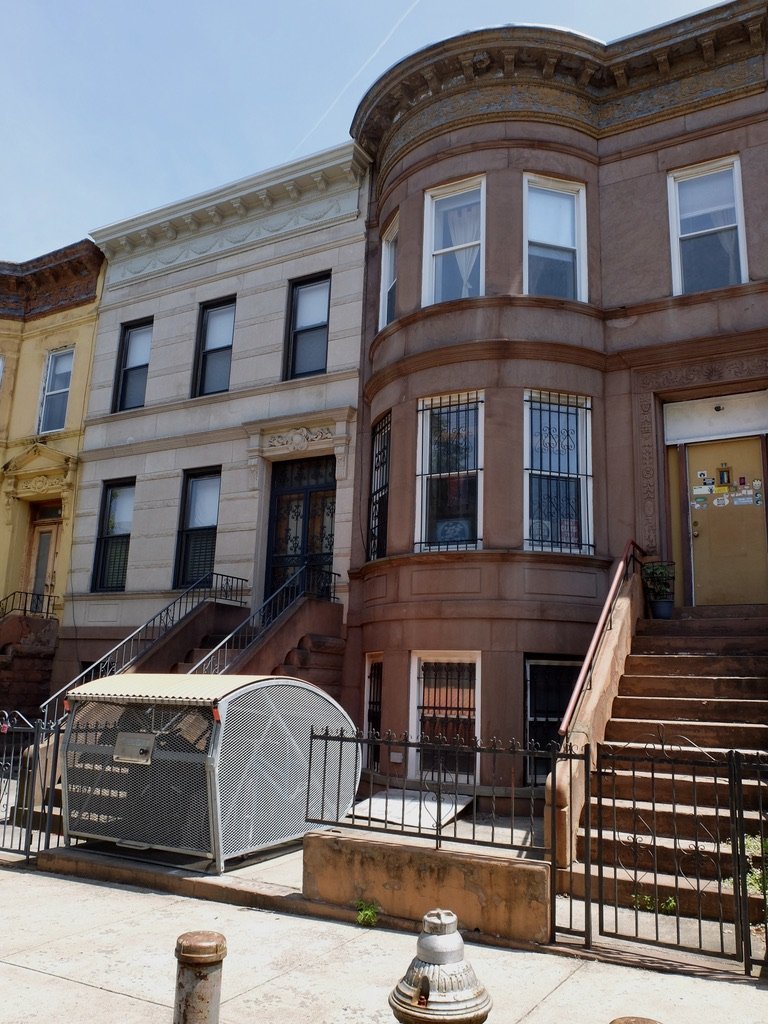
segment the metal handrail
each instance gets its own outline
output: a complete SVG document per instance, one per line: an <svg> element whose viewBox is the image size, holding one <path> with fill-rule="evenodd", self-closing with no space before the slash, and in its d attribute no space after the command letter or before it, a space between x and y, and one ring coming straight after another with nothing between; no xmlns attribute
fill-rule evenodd
<svg viewBox="0 0 768 1024"><path fill-rule="evenodd" d="M577 707L584 694L590 687L595 662L606 632L611 629L614 609L624 583L633 575L640 558L645 557L645 551L632 539L627 542L621 556L618 560L612 583L605 601L594 633L558 732L562 737L567 734Z"/></svg>
<svg viewBox="0 0 768 1024"><path fill-rule="evenodd" d="M31 615L40 615L44 617L52 617L52 610L55 599L54 595L37 592L15 591L0 600L0 619L15 611L19 611Z"/></svg>
<svg viewBox="0 0 768 1024"><path fill-rule="evenodd" d="M123 672L162 638L185 616L204 601L212 598L232 601L241 605L245 605L244 592L247 581L243 578L217 573L207 573L146 622L44 702L41 706L44 721L59 716L58 705L61 698L72 688L95 679Z"/></svg>
<svg viewBox="0 0 768 1024"><path fill-rule="evenodd" d="M233 659L262 638L277 620L302 597L311 596L336 601L336 581L338 574L322 567L305 563L296 573L287 580L242 623L190 669L187 674L221 674L227 671Z"/></svg>

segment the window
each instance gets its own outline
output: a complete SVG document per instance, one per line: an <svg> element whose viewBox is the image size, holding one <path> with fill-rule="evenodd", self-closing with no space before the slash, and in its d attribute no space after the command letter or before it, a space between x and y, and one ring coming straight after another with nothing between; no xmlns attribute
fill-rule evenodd
<svg viewBox="0 0 768 1024"><path fill-rule="evenodd" d="M368 560L385 557L387 546L387 525L389 478L390 441L391 431L391 414L389 412L374 425L372 432L372 455L370 497L368 543Z"/></svg>
<svg viewBox="0 0 768 1024"><path fill-rule="evenodd" d="M527 748L536 747L549 754L552 744L560 745L559 729L582 665L580 660L526 657L525 666L526 694L526 733L525 744ZM526 782L543 785L551 768L551 758L547 756L531 756L526 767Z"/></svg>
<svg viewBox="0 0 768 1024"><path fill-rule="evenodd" d="M425 652L413 658L412 692L415 696L415 707L412 711L411 735L424 736L431 740L438 738L472 747L477 737L477 723L479 719L479 655L474 652L444 653ZM460 780L472 779L475 771L475 754L470 752L453 753L449 751L442 755L443 771ZM420 765L413 756L408 767L410 775L434 772L438 766L435 752L425 751Z"/></svg>
<svg viewBox="0 0 768 1024"><path fill-rule="evenodd" d="M484 179L477 179L430 191L426 196L423 288L422 305L484 295Z"/></svg>
<svg viewBox="0 0 768 1024"><path fill-rule="evenodd" d="M383 662L379 658L373 659L369 658L366 691L366 736L375 737L381 735L382 681ZM381 756L381 750L378 744L370 743L368 747L366 768L377 772L380 768Z"/></svg>
<svg viewBox="0 0 768 1024"><path fill-rule="evenodd" d="M747 282L748 278L739 163L737 157L679 171L668 177L672 258L673 294L687 294Z"/></svg>
<svg viewBox="0 0 768 1024"><path fill-rule="evenodd" d="M525 396L525 467L524 496L526 549L531 550L585 554L595 552L592 540L590 421L591 401L587 398L552 392L526 391Z"/></svg>
<svg viewBox="0 0 768 1024"><path fill-rule="evenodd" d="M119 353L113 412L144 407L146 385L152 335L152 321L138 324L124 325Z"/></svg>
<svg viewBox="0 0 768 1024"><path fill-rule="evenodd" d="M327 355L330 285L330 275L317 279L294 283L291 288L289 333L288 342L287 377L292 379L325 372Z"/></svg>
<svg viewBox="0 0 768 1024"><path fill-rule="evenodd" d="M125 589L127 566L134 507L135 478L104 483L102 502L91 591L121 591Z"/></svg>
<svg viewBox="0 0 768 1024"><path fill-rule="evenodd" d="M215 554L220 486L220 468L196 471L185 475L184 488L177 552L175 587L189 587L213 571Z"/></svg>
<svg viewBox="0 0 768 1024"><path fill-rule="evenodd" d="M419 403L420 430L417 463L417 502L416 551L481 548L482 464L482 395L476 391L457 395L423 399Z"/></svg>
<svg viewBox="0 0 768 1024"><path fill-rule="evenodd" d="M525 175L525 202L524 219L525 231L524 290L525 294L587 301L586 267L586 243L585 187L579 184Z"/></svg>
<svg viewBox="0 0 768 1024"><path fill-rule="evenodd" d="M399 222L396 216L382 237L382 260L380 310L379 327L382 328L394 320L396 313L397 257Z"/></svg>
<svg viewBox="0 0 768 1024"><path fill-rule="evenodd" d="M39 425L39 432L42 433L64 429L74 355L74 349L64 351L54 352L49 354L45 375Z"/></svg>
<svg viewBox="0 0 768 1024"><path fill-rule="evenodd" d="M229 391L229 387L235 311L235 301L231 299L202 306L199 324L195 386L194 394L199 396Z"/></svg>

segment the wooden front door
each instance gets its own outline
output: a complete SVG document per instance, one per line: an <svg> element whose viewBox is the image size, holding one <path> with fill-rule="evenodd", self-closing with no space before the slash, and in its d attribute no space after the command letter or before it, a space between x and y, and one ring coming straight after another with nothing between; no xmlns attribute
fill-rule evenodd
<svg viewBox="0 0 768 1024"><path fill-rule="evenodd" d="M759 436L690 444L686 447L689 529L691 552L694 605L768 603L768 538L766 526L763 449Z"/></svg>
<svg viewBox="0 0 768 1024"><path fill-rule="evenodd" d="M33 595L30 608L34 612L45 612L44 598L53 594L56 580L56 562L58 551L61 527L59 507L44 506L39 508L33 506L32 515L32 527L29 559L27 569L26 589Z"/></svg>

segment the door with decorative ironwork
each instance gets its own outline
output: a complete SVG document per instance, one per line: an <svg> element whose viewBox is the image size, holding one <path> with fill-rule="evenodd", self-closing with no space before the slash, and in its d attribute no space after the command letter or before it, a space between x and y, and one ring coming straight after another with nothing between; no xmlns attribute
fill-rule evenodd
<svg viewBox="0 0 768 1024"><path fill-rule="evenodd" d="M329 456L317 458L280 462L273 464L270 510L268 557L265 588L265 597L269 597L305 563L314 568L331 570L333 555L336 484L335 479L335 457Z"/></svg>

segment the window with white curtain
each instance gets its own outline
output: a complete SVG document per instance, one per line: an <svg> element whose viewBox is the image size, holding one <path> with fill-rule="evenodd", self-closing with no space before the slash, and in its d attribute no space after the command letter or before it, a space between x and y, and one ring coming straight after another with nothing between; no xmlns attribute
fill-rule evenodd
<svg viewBox="0 0 768 1024"><path fill-rule="evenodd" d="M734 157L676 171L668 177L668 182L673 288L674 294L688 294L748 282L748 276L739 159Z"/></svg>
<svg viewBox="0 0 768 1024"><path fill-rule="evenodd" d="M587 301L585 186L581 184L525 174L525 198L524 219L525 255L523 267L524 294Z"/></svg>
<svg viewBox="0 0 768 1024"><path fill-rule="evenodd" d="M185 474L181 516L177 548L175 587L188 587L213 571L215 555L221 475L220 466L203 470L192 471Z"/></svg>
<svg viewBox="0 0 768 1024"><path fill-rule="evenodd" d="M485 180L478 178L435 189L426 194L424 259L422 301L424 305L456 299L476 297L484 294L484 252Z"/></svg>

